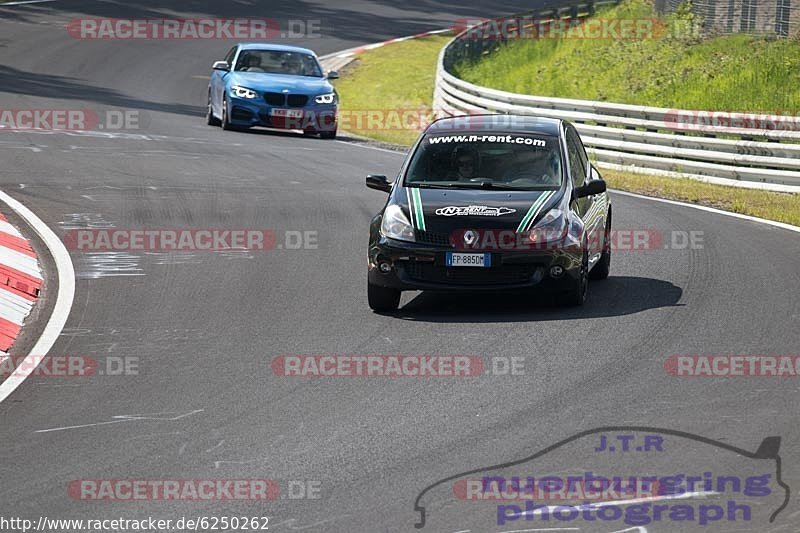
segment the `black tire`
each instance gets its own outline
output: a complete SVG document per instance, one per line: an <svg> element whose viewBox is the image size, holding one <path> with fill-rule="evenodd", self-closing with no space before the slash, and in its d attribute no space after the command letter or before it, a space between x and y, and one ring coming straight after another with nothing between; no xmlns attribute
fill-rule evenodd
<svg viewBox="0 0 800 533"><path fill-rule="evenodd" d="M589 278L593 280L600 280L608 278L610 271L612 249L611 251L611 220L609 216L605 230L603 251L600 259L589 274Z"/></svg>
<svg viewBox="0 0 800 533"><path fill-rule="evenodd" d="M382 287L368 283L368 302L369 306L373 311L380 312L387 312L397 310L401 295L401 291L394 289Z"/></svg>
<svg viewBox="0 0 800 533"><path fill-rule="evenodd" d="M571 306L583 306L587 298L589 278L588 271L588 253L584 252L579 278L574 283L574 288L566 293L564 297L563 304Z"/></svg>
<svg viewBox="0 0 800 533"><path fill-rule="evenodd" d="M212 126L219 126L221 122L219 119L214 116L212 108L211 99L211 95L209 91L206 120L207 121L207 125Z"/></svg>
<svg viewBox="0 0 800 533"><path fill-rule="evenodd" d="M337 128L330 131L326 131L320 132L320 138L323 139L331 140L332 139L336 139L338 130L338 128Z"/></svg>
<svg viewBox="0 0 800 533"><path fill-rule="evenodd" d="M303 135L306 137L312 137L317 135L317 132L314 130L307 129L303 131Z"/></svg>
<svg viewBox="0 0 800 533"><path fill-rule="evenodd" d="M221 126L223 130L230 131L235 129L235 128L229 119L229 114L227 98L223 99L222 111Z"/></svg>

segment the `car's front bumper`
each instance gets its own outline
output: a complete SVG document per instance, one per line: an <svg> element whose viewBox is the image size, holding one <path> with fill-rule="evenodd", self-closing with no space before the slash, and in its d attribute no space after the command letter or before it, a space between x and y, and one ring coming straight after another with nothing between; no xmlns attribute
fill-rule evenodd
<svg viewBox="0 0 800 533"><path fill-rule="evenodd" d="M325 132L331 132L337 130L338 110L338 104L319 104L313 103L313 97L309 98L312 102L302 107L295 107L273 106L268 104L261 98L246 99L233 96L229 96L229 120L233 125L241 127L254 127L258 126L271 128L303 130L320 133ZM300 116L276 116L273 111L277 109L286 110L295 115L299 112Z"/></svg>
<svg viewBox="0 0 800 533"><path fill-rule="evenodd" d="M512 251L486 251L482 253L491 253L491 266L487 268L477 267L446 267L446 253L458 251L451 248L392 240L380 236L370 244L368 263L368 279L371 284L402 290L486 290L535 289L558 292L572 289L579 278L583 250L556 247L540 250ZM391 266L387 273L381 269L382 264Z"/></svg>

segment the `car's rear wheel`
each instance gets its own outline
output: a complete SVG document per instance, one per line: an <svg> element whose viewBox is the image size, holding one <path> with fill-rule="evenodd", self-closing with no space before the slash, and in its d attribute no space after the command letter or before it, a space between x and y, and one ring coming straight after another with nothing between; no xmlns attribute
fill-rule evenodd
<svg viewBox="0 0 800 533"><path fill-rule="evenodd" d="M320 132L320 138L323 139L334 139L338 136L337 135L338 128L334 128L333 130Z"/></svg>
<svg viewBox="0 0 800 533"><path fill-rule="evenodd" d="M583 306L587 297L589 280L588 271L588 253L584 252L578 279L574 281L574 287L566 293L563 300L566 305L575 306Z"/></svg>
<svg viewBox="0 0 800 533"><path fill-rule="evenodd" d="M598 262L591 271L589 275L590 279L595 280L605 279L608 278L610 272L611 256L611 219L609 215L605 229L604 240L604 249Z"/></svg>
<svg viewBox="0 0 800 533"><path fill-rule="evenodd" d="M369 306L373 311L380 312L386 312L396 310L399 304L401 294L400 290L382 287L368 283L368 302Z"/></svg>
<svg viewBox="0 0 800 533"><path fill-rule="evenodd" d="M220 120L214 116L211 98L211 94L209 90L208 100L207 111L206 121L207 119L207 125L214 126L220 126Z"/></svg>

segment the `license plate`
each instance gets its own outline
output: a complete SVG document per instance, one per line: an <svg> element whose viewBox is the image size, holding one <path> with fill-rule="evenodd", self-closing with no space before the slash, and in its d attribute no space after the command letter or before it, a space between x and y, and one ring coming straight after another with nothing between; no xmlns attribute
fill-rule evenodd
<svg viewBox="0 0 800 533"><path fill-rule="evenodd" d="M297 110L276 108L271 110L271 115L273 116L291 118L302 118L303 114L302 110Z"/></svg>
<svg viewBox="0 0 800 533"><path fill-rule="evenodd" d="M457 267L461 266L466 267L481 267L485 268L491 266L491 254L487 253L466 253L446 252L446 263L448 267Z"/></svg>

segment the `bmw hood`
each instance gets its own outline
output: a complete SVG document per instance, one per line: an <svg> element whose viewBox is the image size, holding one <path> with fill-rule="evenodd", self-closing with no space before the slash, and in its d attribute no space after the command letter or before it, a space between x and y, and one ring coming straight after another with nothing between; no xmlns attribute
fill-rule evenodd
<svg viewBox="0 0 800 533"><path fill-rule="evenodd" d="M287 90L292 93L298 94L315 95L333 92L334 88L326 79L312 77L262 73L236 72L232 75L230 82L233 85L239 85L254 90L264 92L280 92Z"/></svg>
<svg viewBox="0 0 800 533"><path fill-rule="evenodd" d="M560 201L563 194L562 190L530 191L499 191L451 189L430 189L410 187L398 187L394 195L393 201L401 206L416 230L445 234L466 228L481 229L525 231L531 228L538 219Z"/></svg>

